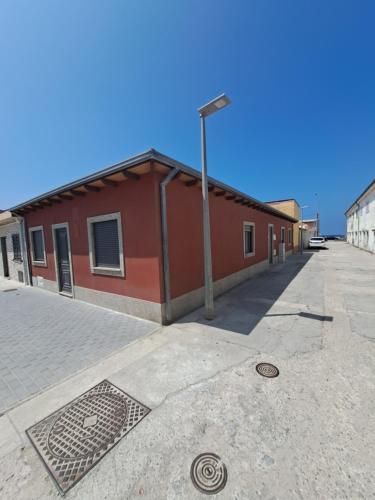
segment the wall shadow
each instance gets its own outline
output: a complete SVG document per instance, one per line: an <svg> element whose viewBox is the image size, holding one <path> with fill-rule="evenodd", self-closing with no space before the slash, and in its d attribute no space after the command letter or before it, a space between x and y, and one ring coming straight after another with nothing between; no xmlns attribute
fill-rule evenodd
<svg viewBox="0 0 375 500"><path fill-rule="evenodd" d="M267 270L254 277L249 279L219 297L215 298L215 318L211 320L205 320L203 306L175 322L177 326L195 322L196 323L245 335L249 335L262 318L268 316L282 316L283 314L275 315L267 313L289 285L301 271L316 251L305 250L303 255L298 254L290 256L284 264L276 264ZM332 321L332 317L302 312L284 315L297 315L314 320L327 321Z"/></svg>

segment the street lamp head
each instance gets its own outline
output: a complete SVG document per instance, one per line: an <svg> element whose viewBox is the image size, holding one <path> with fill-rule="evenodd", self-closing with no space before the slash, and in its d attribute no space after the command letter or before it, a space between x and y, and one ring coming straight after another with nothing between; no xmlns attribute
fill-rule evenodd
<svg viewBox="0 0 375 500"><path fill-rule="evenodd" d="M225 107L231 103L230 99L224 94L222 94L217 97L203 106L197 109L199 113L202 117L206 117L216 112Z"/></svg>

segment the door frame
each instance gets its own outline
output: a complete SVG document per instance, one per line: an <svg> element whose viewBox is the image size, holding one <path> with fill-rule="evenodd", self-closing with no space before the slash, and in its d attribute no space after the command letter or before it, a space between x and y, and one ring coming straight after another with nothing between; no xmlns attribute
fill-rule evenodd
<svg viewBox="0 0 375 500"><path fill-rule="evenodd" d="M75 296L74 278L73 271L72 260L70 239L69 224L68 222L63 222L65 223L52 224L51 228L52 230L54 257L55 268L56 278L58 289L58 293L62 295L71 296L73 299ZM55 229L65 228L67 232L67 239L69 259L69 263L71 279L71 294L61 291L61 287L59 271L58 263L57 250Z"/></svg>
<svg viewBox="0 0 375 500"><path fill-rule="evenodd" d="M1 236L0 239L0 249L2 256L3 274L3 278L8 279L10 279L9 258L8 258L7 237L5 236ZM4 243L5 250L4 254L3 242ZM6 274L5 270L6 272L7 270L7 276ZM4 263L4 259L5 257L5 261ZM6 262L6 267L5 265Z"/></svg>
<svg viewBox="0 0 375 500"><path fill-rule="evenodd" d="M270 265L274 263L274 235L275 233L274 228L274 224L269 223L268 226L268 240L267 238L268 244L268 262ZM271 256L270 253L270 247L271 249L270 240L270 229L272 226L272 245Z"/></svg>

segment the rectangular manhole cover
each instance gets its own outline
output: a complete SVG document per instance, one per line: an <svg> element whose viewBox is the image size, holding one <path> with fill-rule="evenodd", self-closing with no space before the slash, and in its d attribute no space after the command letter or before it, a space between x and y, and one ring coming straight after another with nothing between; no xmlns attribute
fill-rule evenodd
<svg viewBox="0 0 375 500"><path fill-rule="evenodd" d="M109 451L132 429L148 414L151 410L106 380L99 384L30 428L26 432L61 493L64 494L73 486Z"/></svg>

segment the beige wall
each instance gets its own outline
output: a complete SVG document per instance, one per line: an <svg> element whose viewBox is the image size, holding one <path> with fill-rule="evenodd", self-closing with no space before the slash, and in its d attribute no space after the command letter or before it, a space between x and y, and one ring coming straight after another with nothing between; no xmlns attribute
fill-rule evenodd
<svg viewBox="0 0 375 500"><path fill-rule="evenodd" d="M22 274L23 280L25 280L25 275L24 264L23 260L14 260L12 240L12 234L19 234L21 243L20 223L16 222L13 222L13 219L9 219L11 223L0 225L0 237L5 238L6 244L7 255L9 275L9 279L16 281L19 281L19 272L23 273ZM4 264L2 260L2 253L0 250L0 277L4 277ZM22 251L22 242L21 244L21 253Z"/></svg>
<svg viewBox="0 0 375 500"><path fill-rule="evenodd" d="M293 198L289 200L274 201L266 203L276 209L289 215L299 220L300 220L300 208L298 204ZM299 246L299 222L294 224L293 225L293 248L296 250Z"/></svg>

